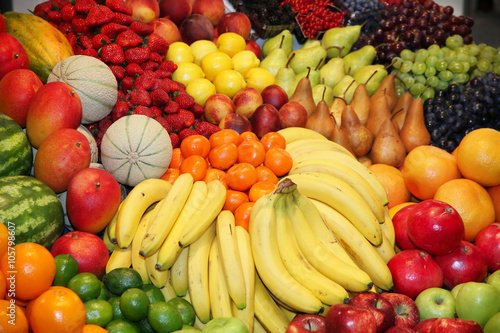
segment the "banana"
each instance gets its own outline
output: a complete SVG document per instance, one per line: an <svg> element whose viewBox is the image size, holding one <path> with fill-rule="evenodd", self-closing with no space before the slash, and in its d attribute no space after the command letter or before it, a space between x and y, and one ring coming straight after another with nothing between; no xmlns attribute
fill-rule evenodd
<svg viewBox="0 0 500 333"><path fill-rule="evenodd" d="M210 250L215 234L215 224L212 224L199 239L186 248L188 249L188 264L187 268L188 272L188 291L193 306L197 315L201 322L206 323L210 318L211 313L210 304L209 281L209 260Z"/></svg>
<svg viewBox="0 0 500 333"><path fill-rule="evenodd" d="M341 146L341 145L329 140L313 139L301 139L286 145L286 151L289 152L293 159L305 153L318 150L323 150L337 152L341 153L351 158L355 159L354 155L348 151L345 147Z"/></svg>
<svg viewBox="0 0 500 333"><path fill-rule="evenodd" d="M192 326L197 329L201 331L205 325L199 318L198 315L197 317L196 315L194 324ZM187 300L190 303L192 303L192 300L188 290L185 296L182 297Z"/></svg>
<svg viewBox="0 0 500 333"><path fill-rule="evenodd" d="M118 209L106 228L108 238L110 239L111 243L115 244L116 245L117 244L116 235L116 227L118 215L123 203L123 200L120 204Z"/></svg>
<svg viewBox="0 0 500 333"><path fill-rule="evenodd" d="M132 262L132 258L131 245L126 248L115 247L109 258L107 262L105 271L108 273L116 268L126 267L127 268L131 266Z"/></svg>
<svg viewBox="0 0 500 333"><path fill-rule="evenodd" d="M262 325L255 316L253 319L253 333L269 333ZM252 331L249 332L252 333Z"/></svg>
<svg viewBox="0 0 500 333"><path fill-rule="evenodd" d="M179 256L170 269L171 279L172 285L176 293L176 295L181 297L185 295L188 289L188 268L187 270L188 262L188 255L189 247L186 247L181 251Z"/></svg>
<svg viewBox="0 0 500 333"><path fill-rule="evenodd" d="M109 232L108 234L107 226L103 233L103 242L105 243L107 248L110 253L113 252L116 247L116 244L112 243L109 237Z"/></svg>
<svg viewBox="0 0 500 333"><path fill-rule="evenodd" d="M276 241L276 223L275 204L276 200L282 196L280 192L284 186L278 185L277 189L269 194L261 197L258 201L263 200L265 203L254 217L252 212L249 225L249 232L251 237L252 253L254 257L255 266L262 280L269 289L281 302L302 312L313 313L321 312L323 308L320 300L309 290L292 277L285 267L280 257Z"/></svg>
<svg viewBox="0 0 500 333"><path fill-rule="evenodd" d="M287 145L298 140L306 139L310 139L327 140L323 135L313 130L307 128L301 127L288 127L278 131L278 133L282 135L285 139Z"/></svg>
<svg viewBox="0 0 500 333"><path fill-rule="evenodd" d="M183 173L176 179L166 197L157 205L152 214L151 221L143 240L140 251L142 255L146 257L149 256L158 250L168 234L184 206L193 186L193 176L188 173Z"/></svg>
<svg viewBox="0 0 500 333"><path fill-rule="evenodd" d="M298 312L293 311L279 303L277 303L277 304L279 308L283 313L289 321L292 321L294 317L298 314ZM325 311L324 313L326 313Z"/></svg>
<svg viewBox="0 0 500 333"><path fill-rule="evenodd" d="M148 207L164 198L165 198L172 186L168 181L154 178L150 178L142 181L134 187L123 201L117 217L116 226L116 235L117 243L120 248L127 248L131 243L142 216Z"/></svg>
<svg viewBox="0 0 500 333"><path fill-rule="evenodd" d="M156 265L158 257L158 252L156 252L150 256L145 258L147 270L151 283L157 287L162 288L166 286L170 279L170 271L166 270L160 271L156 269Z"/></svg>
<svg viewBox="0 0 500 333"><path fill-rule="evenodd" d="M177 297L177 296L173 287L171 283L170 276L168 276L167 281L164 287L160 288L161 291L164 296L165 300L166 301L167 301L173 298ZM168 272L169 273L170 273L169 269Z"/></svg>
<svg viewBox="0 0 500 333"><path fill-rule="evenodd" d="M265 331L275 333L285 333L288 325L290 321L280 309L269 293L259 276L256 273L255 284L255 316Z"/></svg>
<svg viewBox="0 0 500 333"><path fill-rule="evenodd" d="M246 291L243 270L237 243L235 231L235 219L233 213L228 210L223 210L218 215L215 222L216 228L216 236L219 256L221 260L221 264L229 293L229 294L239 310L246 307Z"/></svg>
<svg viewBox="0 0 500 333"><path fill-rule="evenodd" d="M385 210L385 218L384 223L381 224L381 227L384 234L387 238L392 247L395 247L395 231L391 216L390 216L388 207L386 205Z"/></svg>
<svg viewBox="0 0 500 333"><path fill-rule="evenodd" d="M296 190L284 200L284 204L286 213L290 220L290 224L297 240L298 245L304 256L314 268L331 280L343 287L343 288L352 292L361 292L369 290L372 284L370 277L362 270L358 266L346 264L332 253L323 247L323 246L314 235L308 223L306 216L295 202L302 200L309 200ZM334 294L339 298L346 295L338 291ZM333 305L328 302L327 305Z"/></svg>
<svg viewBox="0 0 500 333"><path fill-rule="evenodd" d="M329 150L318 149L302 153L294 159L294 164L309 160L317 160L318 163L322 160L334 161L338 163L341 163L355 171L367 181L377 193L384 205L388 205L388 199L386 189L377 177L364 165L354 158L351 158L345 154Z"/></svg>
<svg viewBox="0 0 500 333"><path fill-rule="evenodd" d="M227 283L224 274L217 241L217 234L212 243L208 262L209 268L208 272L209 276L208 280L209 284L210 302L210 306L212 318L227 317L232 317L232 312L231 299Z"/></svg>
<svg viewBox="0 0 500 333"><path fill-rule="evenodd" d="M377 193L369 183L353 169L339 162L335 161L318 160L313 159L311 160L304 160L294 164L288 174L297 174L309 172L319 172L334 176L342 180L352 187L365 201L369 206L379 223L383 223L385 219L385 207Z"/></svg>
<svg viewBox="0 0 500 333"><path fill-rule="evenodd" d="M140 253L140 248L142 240L145 234L151 220L150 219L152 215L152 210L147 210L145 214L142 217L139 225L133 238L131 248L131 252L132 268L138 272L141 276L144 284L150 283L150 281L147 269L146 260Z"/></svg>
<svg viewBox="0 0 500 333"><path fill-rule="evenodd" d="M383 237L383 241L381 245L377 246L373 246L375 250L380 256L384 261L387 264L392 257L396 254L394 247L390 242L390 241L386 236L384 233Z"/></svg>
<svg viewBox="0 0 500 333"><path fill-rule="evenodd" d="M288 179L295 183L299 192L307 197L316 199L325 203L331 206L349 219L364 236L374 245L380 245L382 241L382 231L379 222L368 205L350 185L335 177L321 173L309 172L306 173L290 175L283 179Z"/></svg>
<svg viewBox="0 0 500 333"><path fill-rule="evenodd" d="M316 206L328 227L332 231L339 242L351 256L358 266L370 276L375 285L385 290L390 290L393 284L391 273L383 259L377 253L374 248L358 230L354 227L350 221L337 211L325 203L315 200L310 201Z"/></svg>

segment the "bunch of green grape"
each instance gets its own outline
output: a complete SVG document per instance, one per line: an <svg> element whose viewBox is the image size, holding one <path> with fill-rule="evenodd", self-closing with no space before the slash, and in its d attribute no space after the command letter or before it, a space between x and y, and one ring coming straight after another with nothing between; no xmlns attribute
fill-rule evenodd
<svg viewBox="0 0 500 333"><path fill-rule="evenodd" d="M393 59L393 68L392 73L398 76L395 86L399 96L406 91L410 92L415 99L419 95L424 100L434 97L435 91L444 90L451 84L458 84L461 88L471 79L478 76L483 76L490 71L500 74L500 47L496 48L483 44L464 44L461 35L453 35L446 39L446 46L442 47L436 44L416 51L405 49L401 52L400 56Z"/></svg>

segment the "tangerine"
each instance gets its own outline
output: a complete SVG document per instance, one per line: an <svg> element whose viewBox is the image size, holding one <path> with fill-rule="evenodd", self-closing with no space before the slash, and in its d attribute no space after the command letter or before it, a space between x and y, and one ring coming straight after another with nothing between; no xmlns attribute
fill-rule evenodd
<svg viewBox="0 0 500 333"><path fill-rule="evenodd" d="M28 321L26 316L24 312L21 307L14 303L7 300L2 299L0 302L0 328L2 332L17 333L28 333Z"/></svg>
<svg viewBox="0 0 500 333"><path fill-rule="evenodd" d="M257 173L256 169L252 164L243 162L245 163L238 163L229 168L226 172L226 182L229 188L238 191L245 191L249 190L252 185L257 181Z"/></svg>
<svg viewBox="0 0 500 333"><path fill-rule="evenodd" d="M255 203L250 201L249 202L245 202L238 206L234 212L235 221L235 225L238 226L238 225L244 227L248 232L249 228L249 222L253 207Z"/></svg>
<svg viewBox="0 0 500 333"><path fill-rule="evenodd" d="M212 149L222 144L227 143L232 143L236 145L237 146L241 143L243 139L237 131L233 129L223 129L221 130L216 132L211 135L210 134L209 141Z"/></svg>
<svg viewBox="0 0 500 333"><path fill-rule="evenodd" d="M249 163L256 167L260 165L264 162L266 151L264 147L260 141L250 140L244 140L237 148L237 159L239 164L244 162Z"/></svg>
<svg viewBox="0 0 500 333"><path fill-rule="evenodd" d="M184 159L184 158L182 155L181 149L179 147L172 149L172 156L169 168L179 169Z"/></svg>
<svg viewBox="0 0 500 333"><path fill-rule="evenodd" d="M293 159L289 152L282 148L277 147L273 147L266 151L265 156L264 165L270 169L277 177L285 176L290 170L293 164Z"/></svg>
<svg viewBox="0 0 500 333"><path fill-rule="evenodd" d="M379 180L382 183L386 190L389 202L387 206L389 209L399 204L410 201L410 192L406 187L404 179L402 174L400 170L393 166L378 163L376 164L371 164L368 168Z"/></svg>
<svg viewBox="0 0 500 333"><path fill-rule="evenodd" d="M258 181L269 181L275 184L277 184L279 180L277 176L267 167L263 165L261 165L256 168Z"/></svg>
<svg viewBox="0 0 500 333"><path fill-rule="evenodd" d="M193 177L194 181L202 180L205 176L207 171L208 165L206 159L199 155L191 155L184 159L180 167L180 173L190 173Z"/></svg>
<svg viewBox="0 0 500 333"><path fill-rule="evenodd" d="M284 149L286 148L286 140L283 135L277 132L268 132L261 137L260 141L264 147L266 151L270 149L271 148L276 147Z"/></svg>
<svg viewBox="0 0 500 333"><path fill-rule="evenodd" d="M177 168L171 168L169 167L166 171L160 178L161 179L165 180L172 184L173 184L180 174L181 173L179 169Z"/></svg>
<svg viewBox="0 0 500 333"><path fill-rule="evenodd" d="M238 152L239 148L235 144L231 142L226 142L228 143L223 143L211 149L208 156L210 164L214 168L222 170L226 170L236 163L238 159Z"/></svg>
<svg viewBox="0 0 500 333"><path fill-rule="evenodd" d="M488 193L490 196L492 200L494 206L495 212L495 221L500 222L500 185L499 185L487 188Z"/></svg>
<svg viewBox="0 0 500 333"><path fill-rule="evenodd" d="M181 152L183 157L186 158L193 155L198 155L206 159L210 151L210 144L209 139L202 135L196 134L198 135L191 135L187 137L182 140L180 146Z"/></svg>
<svg viewBox="0 0 500 333"><path fill-rule="evenodd" d="M225 203L223 207L223 210L228 210L234 213L237 208L242 204L246 202L249 202L249 198L247 194L245 192L232 190L227 188L226 193L226 198Z"/></svg>
<svg viewBox="0 0 500 333"><path fill-rule="evenodd" d="M228 187L226 181L226 173L225 171L214 168L209 168L211 169L208 169L205 176L203 180L204 181L208 184L210 181L215 180L219 180L227 189Z"/></svg>
<svg viewBox="0 0 500 333"><path fill-rule="evenodd" d="M270 193L274 191L276 187L276 184L270 181L257 181L256 183L252 185L249 191L248 197L251 202L255 202L261 197Z"/></svg>

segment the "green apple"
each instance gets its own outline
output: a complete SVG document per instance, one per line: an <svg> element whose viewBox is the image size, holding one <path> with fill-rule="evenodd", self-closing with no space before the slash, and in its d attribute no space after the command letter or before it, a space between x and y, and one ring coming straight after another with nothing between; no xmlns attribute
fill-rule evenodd
<svg viewBox="0 0 500 333"><path fill-rule="evenodd" d="M500 290L500 270L498 270L494 272L487 277L486 283L495 287Z"/></svg>
<svg viewBox="0 0 500 333"><path fill-rule="evenodd" d="M465 283L461 283L452 288L451 292L455 299L456 299L458 293L461 288Z"/></svg>
<svg viewBox="0 0 500 333"><path fill-rule="evenodd" d="M480 282L466 282L460 289L457 294L456 301L456 311L458 318L477 321L483 328L487 321L500 310L500 290L486 283Z"/></svg>
<svg viewBox="0 0 500 333"><path fill-rule="evenodd" d="M422 291L417 297L415 301L420 313L420 320L424 320L428 318L439 318L443 317L454 318L455 314L455 298L449 290L441 288L429 288Z"/></svg>
<svg viewBox="0 0 500 333"><path fill-rule="evenodd" d="M236 317L220 317L212 319L203 327L202 332L205 333L250 333L245 323L240 319Z"/></svg>
<svg viewBox="0 0 500 333"><path fill-rule="evenodd" d="M488 321L484 327L484 333L495 333L500 332L500 312L491 317Z"/></svg>

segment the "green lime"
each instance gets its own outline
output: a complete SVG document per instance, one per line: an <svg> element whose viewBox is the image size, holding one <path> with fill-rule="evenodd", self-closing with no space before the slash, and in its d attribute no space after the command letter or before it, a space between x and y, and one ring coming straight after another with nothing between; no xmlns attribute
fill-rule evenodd
<svg viewBox="0 0 500 333"><path fill-rule="evenodd" d="M166 302L160 302L150 305L148 316L148 320L152 328L157 332L172 332L181 329L183 325L183 321L181 316L179 312L175 306L171 304L167 304Z"/></svg>
<svg viewBox="0 0 500 333"><path fill-rule="evenodd" d="M124 317L120 307L120 298L119 296L115 296L108 299L108 303L112 306L113 316L114 319L124 319Z"/></svg>
<svg viewBox="0 0 500 333"><path fill-rule="evenodd" d="M101 290L97 299L108 300L111 296L111 294L102 281L101 282Z"/></svg>
<svg viewBox="0 0 500 333"><path fill-rule="evenodd" d="M101 327L105 327L113 318L113 309L110 303L105 300L97 299L93 299L84 303L85 308L86 312L86 324L93 324Z"/></svg>
<svg viewBox="0 0 500 333"><path fill-rule="evenodd" d="M183 325L182 329L174 332L175 333L189 333L202 332L202 331L192 326L187 325Z"/></svg>
<svg viewBox="0 0 500 333"><path fill-rule="evenodd" d="M84 273L79 273L70 279L67 285L67 287L76 293L80 298L83 303L91 299L96 299L99 295L101 291L101 281L92 273L86 272L82 272Z"/></svg>
<svg viewBox="0 0 500 333"><path fill-rule="evenodd" d="M120 297L120 307L124 317L127 319L134 321L138 321L143 319L147 317L149 305L150 304L149 299L146 293L142 290L138 288L130 288L123 293Z"/></svg>
<svg viewBox="0 0 500 333"><path fill-rule="evenodd" d="M148 297L151 304L153 304L161 301L165 301L165 298L161 290L157 287L152 284L145 284L141 289L146 293Z"/></svg>
<svg viewBox="0 0 500 333"><path fill-rule="evenodd" d="M133 323L129 321L124 319L118 318L119 319L114 319L106 325L105 329L110 333L140 333L138 326Z"/></svg>
<svg viewBox="0 0 500 333"><path fill-rule="evenodd" d="M122 268L116 268L111 271L105 275L102 280L105 285L110 292L116 295L120 296L122 293L131 288L142 288L143 284L141 275L136 271L131 268L120 267Z"/></svg>
<svg viewBox="0 0 500 333"><path fill-rule="evenodd" d="M168 304L174 305L177 309L181 316L183 321L183 324L191 326L195 323L196 313L191 303L185 299L181 297L175 297L165 302Z"/></svg>
<svg viewBox="0 0 500 333"><path fill-rule="evenodd" d="M137 327L138 326L141 333L156 333L151 326L147 318L144 319L138 322L136 322Z"/></svg>
<svg viewBox="0 0 500 333"><path fill-rule="evenodd" d="M56 264L56 273L52 285L55 286L62 286L66 287L68 283L71 278L78 274L79 270L78 261L77 263L76 259L69 254L61 254L54 257Z"/></svg>

